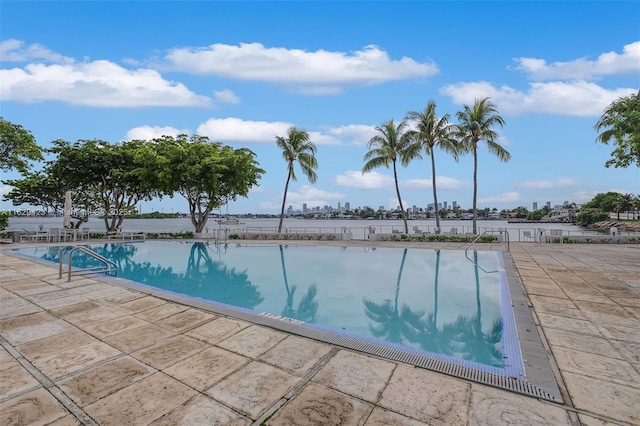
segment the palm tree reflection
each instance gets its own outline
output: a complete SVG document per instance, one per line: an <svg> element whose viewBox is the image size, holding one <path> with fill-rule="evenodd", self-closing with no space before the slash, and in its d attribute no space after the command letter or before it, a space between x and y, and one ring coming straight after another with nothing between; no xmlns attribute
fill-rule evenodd
<svg viewBox="0 0 640 426"><path fill-rule="evenodd" d="M382 303L376 303L365 298L363 302L365 306L365 313L367 317L378 324L379 326L369 325L369 330L373 336L394 343L402 343L403 330L405 321L400 315L398 307L398 303L401 280L407 253L407 248L404 249L396 284L395 296L393 303L389 298Z"/></svg>
<svg viewBox="0 0 640 426"><path fill-rule="evenodd" d="M318 303L314 299L318 292L316 284L314 284L309 287L306 294L302 298L299 303L297 309L294 308L294 295L297 288L296 284L289 286L289 285L285 262L283 246L279 245L283 278L287 295L286 305L282 312L282 315L289 318L294 318L306 322L315 323L318 307Z"/></svg>

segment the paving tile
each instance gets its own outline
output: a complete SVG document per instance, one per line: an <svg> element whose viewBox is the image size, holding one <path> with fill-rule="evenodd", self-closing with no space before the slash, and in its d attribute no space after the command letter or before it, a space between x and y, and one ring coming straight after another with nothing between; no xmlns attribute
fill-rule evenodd
<svg viewBox="0 0 640 426"><path fill-rule="evenodd" d="M626 361L564 348L557 348L553 351L556 362L562 371L567 371L592 377L640 388L640 376L631 365L630 363Z"/></svg>
<svg viewBox="0 0 640 426"><path fill-rule="evenodd" d="M0 320L3 320L11 318L35 313L40 312L44 309L34 304L29 303L29 304L22 305L9 308L2 308L0 311Z"/></svg>
<svg viewBox="0 0 640 426"><path fill-rule="evenodd" d="M50 424L52 422L69 414L67 410L47 391L43 387L22 395L18 397L10 399L0 404L0 424L5 425L29 425L33 426Z"/></svg>
<svg viewBox="0 0 640 426"><path fill-rule="evenodd" d="M75 403L82 407L92 403L99 399L115 392L151 374L156 371L151 368L130 357L123 357L58 382L57 384L66 394L70 396Z"/></svg>
<svg viewBox="0 0 640 426"><path fill-rule="evenodd" d="M287 337L286 333L281 332L262 326L253 325L220 342L218 345L223 348L240 354L248 357L255 358L268 350Z"/></svg>
<svg viewBox="0 0 640 426"><path fill-rule="evenodd" d="M618 350L623 357L630 362L635 363L640 363L640 342L623 341L615 340L611 340L611 342Z"/></svg>
<svg viewBox="0 0 640 426"><path fill-rule="evenodd" d="M151 346L131 354L132 356L157 369L164 369L211 346L202 341L186 336L181 335L162 340L156 343Z"/></svg>
<svg viewBox="0 0 640 426"><path fill-rule="evenodd" d="M128 315L109 320L85 327L85 331L100 338L116 334L144 326L152 325L147 322L130 315Z"/></svg>
<svg viewBox="0 0 640 426"><path fill-rule="evenodd" d="M202 395L198 395L187 402L154 422L150 426L198 425L217 426L242 426L251 424L251 420L235 412L213 400Z"/></svg>
<svg viewBox="0 0 640 426"><path fill-rule="evenodd" d="M120 351L102 342L96 342L78 347L69 349L47 357L36 360L33 363L42 373L53 379L57 378L76 371L112 357L119 355Z"/></svg>
<svg viewBox="0 0 640 426"><path fill-rule="evenodd" d="M64 319L80 328L85 328L92 325L124 316L129 314L126 311L111 307L100 306L85 312L79 312L68 316Z"/></svg>
<svg viewBox="0 0 640 426"><path fill-rule="evenodd" d="M313 384L308 384L275 414L268 422L269 426L308 425L362 425L373 408L373 405L332 390Z"/></svg>
<svg viewBox="0 0 640 426"><path fill-rule="evenodd" d="M514 393L474 383L472 387L471 404L469 408L469 426L478 426L482 425L491 426L529 425L533 426L538 425L568 426L572 424L568 414L562 407L542 402L534 398L519 395Z"/></svg>
<svg viewBox="0 0 640 426"><path fill-rule="evenodd" d="M138 425L147 424L161 417L184 403L195 395L195 391L173 379L161 373L157 372L93 403L85 407L85 411L101 425Z"/></svg>
<svg viewBox="0 0 640 426"><path fill-rule="evenodd" d="M4 349L5 348L0 347L0 370L2 370L13 367L20 364Z"/></svg>
<svg viewBox="0 0 640 426"><path fill-rule="evenodd" d="M75 330L70 332L53 336L28 343L18 346L18 350L28 359L32 361L53 355L60 352L91 343L98 342L95 338L79 330Z"/></svg>
<svg viewBox="0 0 640 426"><path fill-rule="evenodd" d="M147 325L116 334L110 335L103 338L104 341L125 352L129 352L149 345L160 339L170 336L172 333L167 330L154 325Z"/></svg>
<svg viewBox="0 0 640 426"><path fill-rule="evenodd" d="M615 423L605 420L584 414L580 413L578 416L582 426L619 426L619 423Z"/></svg>
<svg viewBox="0 0 640 426"><path fill-rule="evenodd" d="M215 399L255 420L268 408L281 398L300 378L277 368L258 362L252 362L238 371L228 376L219 383L208 389L205 393Z"/></svg>
<svg viewBox="0 0 640 426"><path fill-rule="evenodd" d="M291 335L280 342L267 352L260 356L259 360L303 376L307 371L328 353L331 349L330 345Z"/></svg>
<svg viewBox="0 0 640 426"><path fill-rule="evenodd" d="M383 392L378 405L434 426L455 425L467 425L468 408L470 400L470 387L468 383L429 371L401 364L397 367L392 375L389 383Z"/></svg>
<svg viewBox="0 0 640 426"><path fill-rule="evenodd" d="M76 328L62 320L54 320L33 325L30 325L13 329L7 332L2 333L3 337L13 345L19 345L48 337L65 333L76 330Z"/></svg>
<svg viewBox="0 0 640 426"><path fill-rule="evenodd" d="M424 423L385 409L378 407L376 407L371 414L363 426L424 426Z"/></svg>
<svg viewBox="0 0 640 426"><path fill-rule="evenodd" d="M41 311L43 312L34 313L13 318L5 319L0 321L0 334L17 328L48 322L56 319L56 317L47 312Z"/></svg>
<svg viewBox="0 0 640 426"><path fill-rule="evenodd" d="M217 317L216 315L211 314L195 309L189 309L158 321L157 324L175 331L177 332L181 332L188 329L193 328Z"/></svg>
<svg viewBox="0 0 640 426"><path fill-rule="evenodd" d="M573 403L576 408L592 413L605 416L613 419L631 424L640 424L640 412L637 408L640 397L640 389L630 387L595 378L569 372L564 372L563 376Z"/></svg>
<svg viewBox="0 0 640 426"><path fill-rule="evenodd" d="M62 318L75 314L82 312L87 312L91 310L100 306L98 303L91 301L87 301L79 303L49 310L56 315Z"/></svg>
<svg viewBox="0 0 640 426"><path fill-rule="evenodd" d="M160 320L168 317L188 309L187 306L174 303L166 303L166 304L135 314L136 317L150 322L156 322Z"/></svg>
<svg viewBox="0 0 640 426"><path fill-rule="evenodd" d="M207 343L215 344L229 336L238 332L250 326L252 324L247 322L223 317L221 317L209 322L186 333L187 335L209 342Z"/></svg>
<svg viewBox="0 0 640 426"><path fill-rule="evenodd" d="M212 347L183 360L164 370L165 373L202 392L212 386L223 378L249 363L250 359L217 347Z"/></svg>
<svg viewBox="0 0 640 426"><path fill-rule="evenodd" d="M614 339L635 342L640 342L640 328L634 327L628 327L612 325L598 325L598 328L604 336L610 339Z"/></svg>
<svg viewBox="0 0 640 426"><path fill-rule="evenodd" d="M597 327L590 322L582 320L565 317L543 313L539 312L537 315L542 326L546 329L547 327L556 328L568 331L574 331L584 333L590 333L601 337L601 334Z"/></svg>
<svg viewBox="0 0 640 426"><path fill-rule="evenodd" d="M18 364L17 364L12 367L0 370L0 399L7 397L13 394L15 394L40 385L40 384L25 368Z"/></svg>
<svg viewBox="0 0 640 426"><path fill-rule="evenodd" d="M122 288L119 292L95 299L94 300L102 305L109 306L119 306L122 304L138 299L145 297L144 293L140 293L123 289Z"/></svg>
<svg viewBox="0 0 640 426"><path fill-rule="evenodd" d="M49 426L81 426L82 424L77 418L72 415L68 415L66 416L61 418L48 425Z"/></svg>
<svg viewBox="0 0 640 426"><path fill-rule="evenodd" d="M584 311L611 315L626 316L631 316L623 307L613 304L608 304L586 301L576 301L575 303L578 308Z"/></svg>
<svg viewBox="0 0 640 426"><path fill-rule="evenodd" d="M50 309L67 306L83 302L88 301L88 299L81 295L74 295L70 296L64 297L38 302L36 304L45 309Z"/></svg>
<svg viewBox="0 0 640 426"><path fill-rule="evenodd" d="M133 314L141 312L158 307L158 306L168 303L164 300L162 300L152 296L146 296L141 298L133 300L133 301L120 304L118 307L128 312Z"/></svg>
<svg viewBox="0 0 640 426"><path fill-rule="evenodd" d="M592 335L560 330L558 329L549 328L545 330L545 335L552 347L558 346L613 358L623 359L617 349L611 344L609 340L603 338L599 338Z"/></svg>
<svg viewBox="0 0 640 426"><path fill-rule="evenodd" d="M315 382L347 394L375 403L379 397L396 367L395 363L345 350L341 350L333 357L329 361L312 379Z"/></svg>

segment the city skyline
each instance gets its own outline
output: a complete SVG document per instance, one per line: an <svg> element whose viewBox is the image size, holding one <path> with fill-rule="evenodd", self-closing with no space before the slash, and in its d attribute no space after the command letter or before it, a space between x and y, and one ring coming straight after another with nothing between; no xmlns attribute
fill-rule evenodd
<svg viewBox="0 0 640 426"><path fill-rule="evenodd" d="M511 208L549 200L552 206L568 200L581 204L606 191L640 194L640 170L603 167L614 147L596 143L595 123L612 100L635 93L640 86L640 2L294 2L6 2L2 4L0 51L0 105L4 118L31 131L41 147L49 147L52 140L102 139L114 143L124 140L196 133L232 146L250 148L266 173L248 197L221 207L233 214L249 212L279 214L286 177L286 165L275 143L275 135L284 136L290 124L306 129L318 149L318 181L314 186L302 177L291 183L286 204L300 210L303 204L320 207L350 200L352 205L393 208L398 205L391 171L383 168L362 175L367 142L376 132L375 127L392 118L399 122L408 111L422 111L432 98L440 115L449 113L454 124L456 112L479 97L489 97L507 122L498 140L513 156L504 164L480 145L478 172L478 208ZM456 200L463 208L472 205L473 157L465 155L458 160L436 149L438 200ZM430 160L425 157L397 170L403 205L427 206L433 200ZM187 202L179 196L141 203L145 211L187 211ZM380 31L389 22L402 22L403 31ZM18 179L18 172L6 172L1 179ZM1 202L0 210L14 209L10 202ZM0 185L0 196L11 189Z"/></svg>

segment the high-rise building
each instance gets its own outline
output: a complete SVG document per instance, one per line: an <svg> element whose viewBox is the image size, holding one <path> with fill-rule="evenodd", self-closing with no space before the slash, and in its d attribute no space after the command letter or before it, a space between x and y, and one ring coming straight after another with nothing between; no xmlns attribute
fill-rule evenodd
<svg viewBox="0 0 640 426"><path fill-rule="evenodd" d="M457 201L453 201L452 204L452 209L454 209L458 208L458 204Z"/></svg>
<svg viewBox="0 0 640 426"><path fill-rule="evenodd" d="M443 204L444 209L446 210L448 207L448 202L446 201L444 201Z"/></svg>
<svg viewBox="0 0 640 426"><path fill-rule="evenodd" d="M350 210L350 202L345 202L345 210Z"/></svg>
<svg viewBox="0 0 640 426"><path fill-rule="evenodd" d="M307 204L305 203L303 203L303 210L302 208L303 214L305 214L307 213Z"/></svg>
<svg viewBox="0 0 640 426"><path fill-rule="evenodd" d="M537 202L533 202L533 208L534 212L536 210L538 210L538 204Z"/></svg>
<svg viewBox="0 0 640 426"><path fill-rule="evenodd" d="M287 215L290 216L293 214L293 209L292 205L289 205L287 211Z"/></svg>
<svg viewBox="0 0 640 426"><path fill-rule="evenodd" d="M342 203L338 202L338 207L337 208L340 213L341 210L341 204Z"/></svg>
<svg viewBox="0 0 640 426"><path fill-rule="evenodd" d="M548 208L551 208L551 203L552 202L548 201L547 200L546 205Z"/></svg>

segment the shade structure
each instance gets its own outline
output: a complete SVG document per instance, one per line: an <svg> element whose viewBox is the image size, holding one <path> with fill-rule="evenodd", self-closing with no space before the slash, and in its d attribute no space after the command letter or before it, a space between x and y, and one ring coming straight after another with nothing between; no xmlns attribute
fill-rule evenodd
<svg viewBox="0 0 640 426"><path fill-rule="evenodd" d="M71 224L71 211L72 207L71 194L70 190L65 193L64 209L63 214L63 227L65 228L69 228Z"/></svg>

